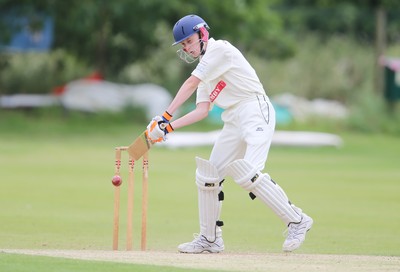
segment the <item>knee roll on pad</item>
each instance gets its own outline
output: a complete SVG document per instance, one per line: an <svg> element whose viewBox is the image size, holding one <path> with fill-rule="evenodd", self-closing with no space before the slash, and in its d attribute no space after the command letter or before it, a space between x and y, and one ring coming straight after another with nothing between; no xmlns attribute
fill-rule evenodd
<svg viewBox="0 0 400 272"><path fill-rule="evenodd" d="M263 175L270 179L269 174L264 174L259 171L254 167L247 161L243 159L239 159L231 163L227 166L227 172L235 181L235 182L248 191L252 191L258 184L262 179L259 178Z"/></svg>
<svg viewBox="0 0 400 272"><path fill-rule="evenodd" d="M273 181L268 174L262 173L245 160L236 160L227 166L227 171L240 186L249 191L250 191L253 196L257 196L264 204L271 208L278 217L287 224L294 222L299 222L301 219L301 210L291 204L288 198L280 186Z"/></svg>
<svg viewBox="0 0 400 272"><path fill-rule="evenodd" d="M196 183L199 188L199 189L208 190L213 190L218 189L219 185L220 179L217 168L209 161L198 157L196 157L196 163L197 167L196 172Z"/></svg>

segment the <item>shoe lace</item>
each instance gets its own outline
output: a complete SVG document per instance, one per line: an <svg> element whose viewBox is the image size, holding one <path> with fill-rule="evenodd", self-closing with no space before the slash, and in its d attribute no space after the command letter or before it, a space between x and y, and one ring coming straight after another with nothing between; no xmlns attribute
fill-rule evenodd
<svg viewBox="0 0 400 272"><path fill-rule="evenodd" d="M203 237L204 236L198 233L194 233L193 235L194 239L192 242L193 243L199 244L207 240Z"/></svg>
<svg viewBox="0 0 400 272"><path fill-rule="evenodd" d="M287 229L283 232L284 237L288 238L286 239L291 239L295 238L295 237L297 234L297 228L294 224L290 224Z"/></svg>
<svg viewBox="0 0 400 272"><path fill-rule="evenodd" d="M297 235L301 235L304 228L301 224L301 222L299 223L293 223L289 224L288 228L283 232L284 236L288 239L295 239Z"/></svg>

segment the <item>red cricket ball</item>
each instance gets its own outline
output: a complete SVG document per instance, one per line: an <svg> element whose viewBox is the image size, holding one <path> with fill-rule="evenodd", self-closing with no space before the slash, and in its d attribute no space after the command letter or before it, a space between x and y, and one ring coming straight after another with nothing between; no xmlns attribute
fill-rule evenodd
<svg viewBox="0 0 400 272"><path fill-rule="evenodd" d="M115 175L112 179L112 184L115 186L120 186L122 183L122 179L119 175Z"/></svg>

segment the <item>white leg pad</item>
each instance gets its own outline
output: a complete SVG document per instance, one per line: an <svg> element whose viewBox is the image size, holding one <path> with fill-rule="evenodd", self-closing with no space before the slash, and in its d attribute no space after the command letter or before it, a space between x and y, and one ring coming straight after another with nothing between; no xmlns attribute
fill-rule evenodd
<svg viewBox="0 0 400 272"><path fill-rule="evenodd" d="M219 194L222 190L222 186L220 186L220 178L217 169L210 161L197 157L196 158L197 169L196 172L196 182L198 189L198 202L199 210L200 232L209 242L214 242L216 238L222 236L222 230L217 224L221 211L222 202L219 199Z"/></svg>
<svg viewBox="0 0 400 272"><path fill-rule="evenodd" d="M241 159L233 162L227 166L227 172L240 186L254 194L258 198L265 204L272 209L275 214L287 225L293 222L297 223L301 221L301 215L302 213L300 209L291 204L287 196L280 186L273 181L268 174L263 174L250 164L248 161Z"/></svg>

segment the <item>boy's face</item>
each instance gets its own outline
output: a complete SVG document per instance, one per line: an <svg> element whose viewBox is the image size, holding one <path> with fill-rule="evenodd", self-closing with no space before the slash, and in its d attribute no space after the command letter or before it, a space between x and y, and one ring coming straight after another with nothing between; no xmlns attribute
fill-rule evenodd
<svg viewBox="0 0 400 272"><path fill-rule="evenodd" d="M181 42L182 50L188 54L189 54L194 58L196 58L200 56L201 52L199 35L197 32Z"/></svg>

